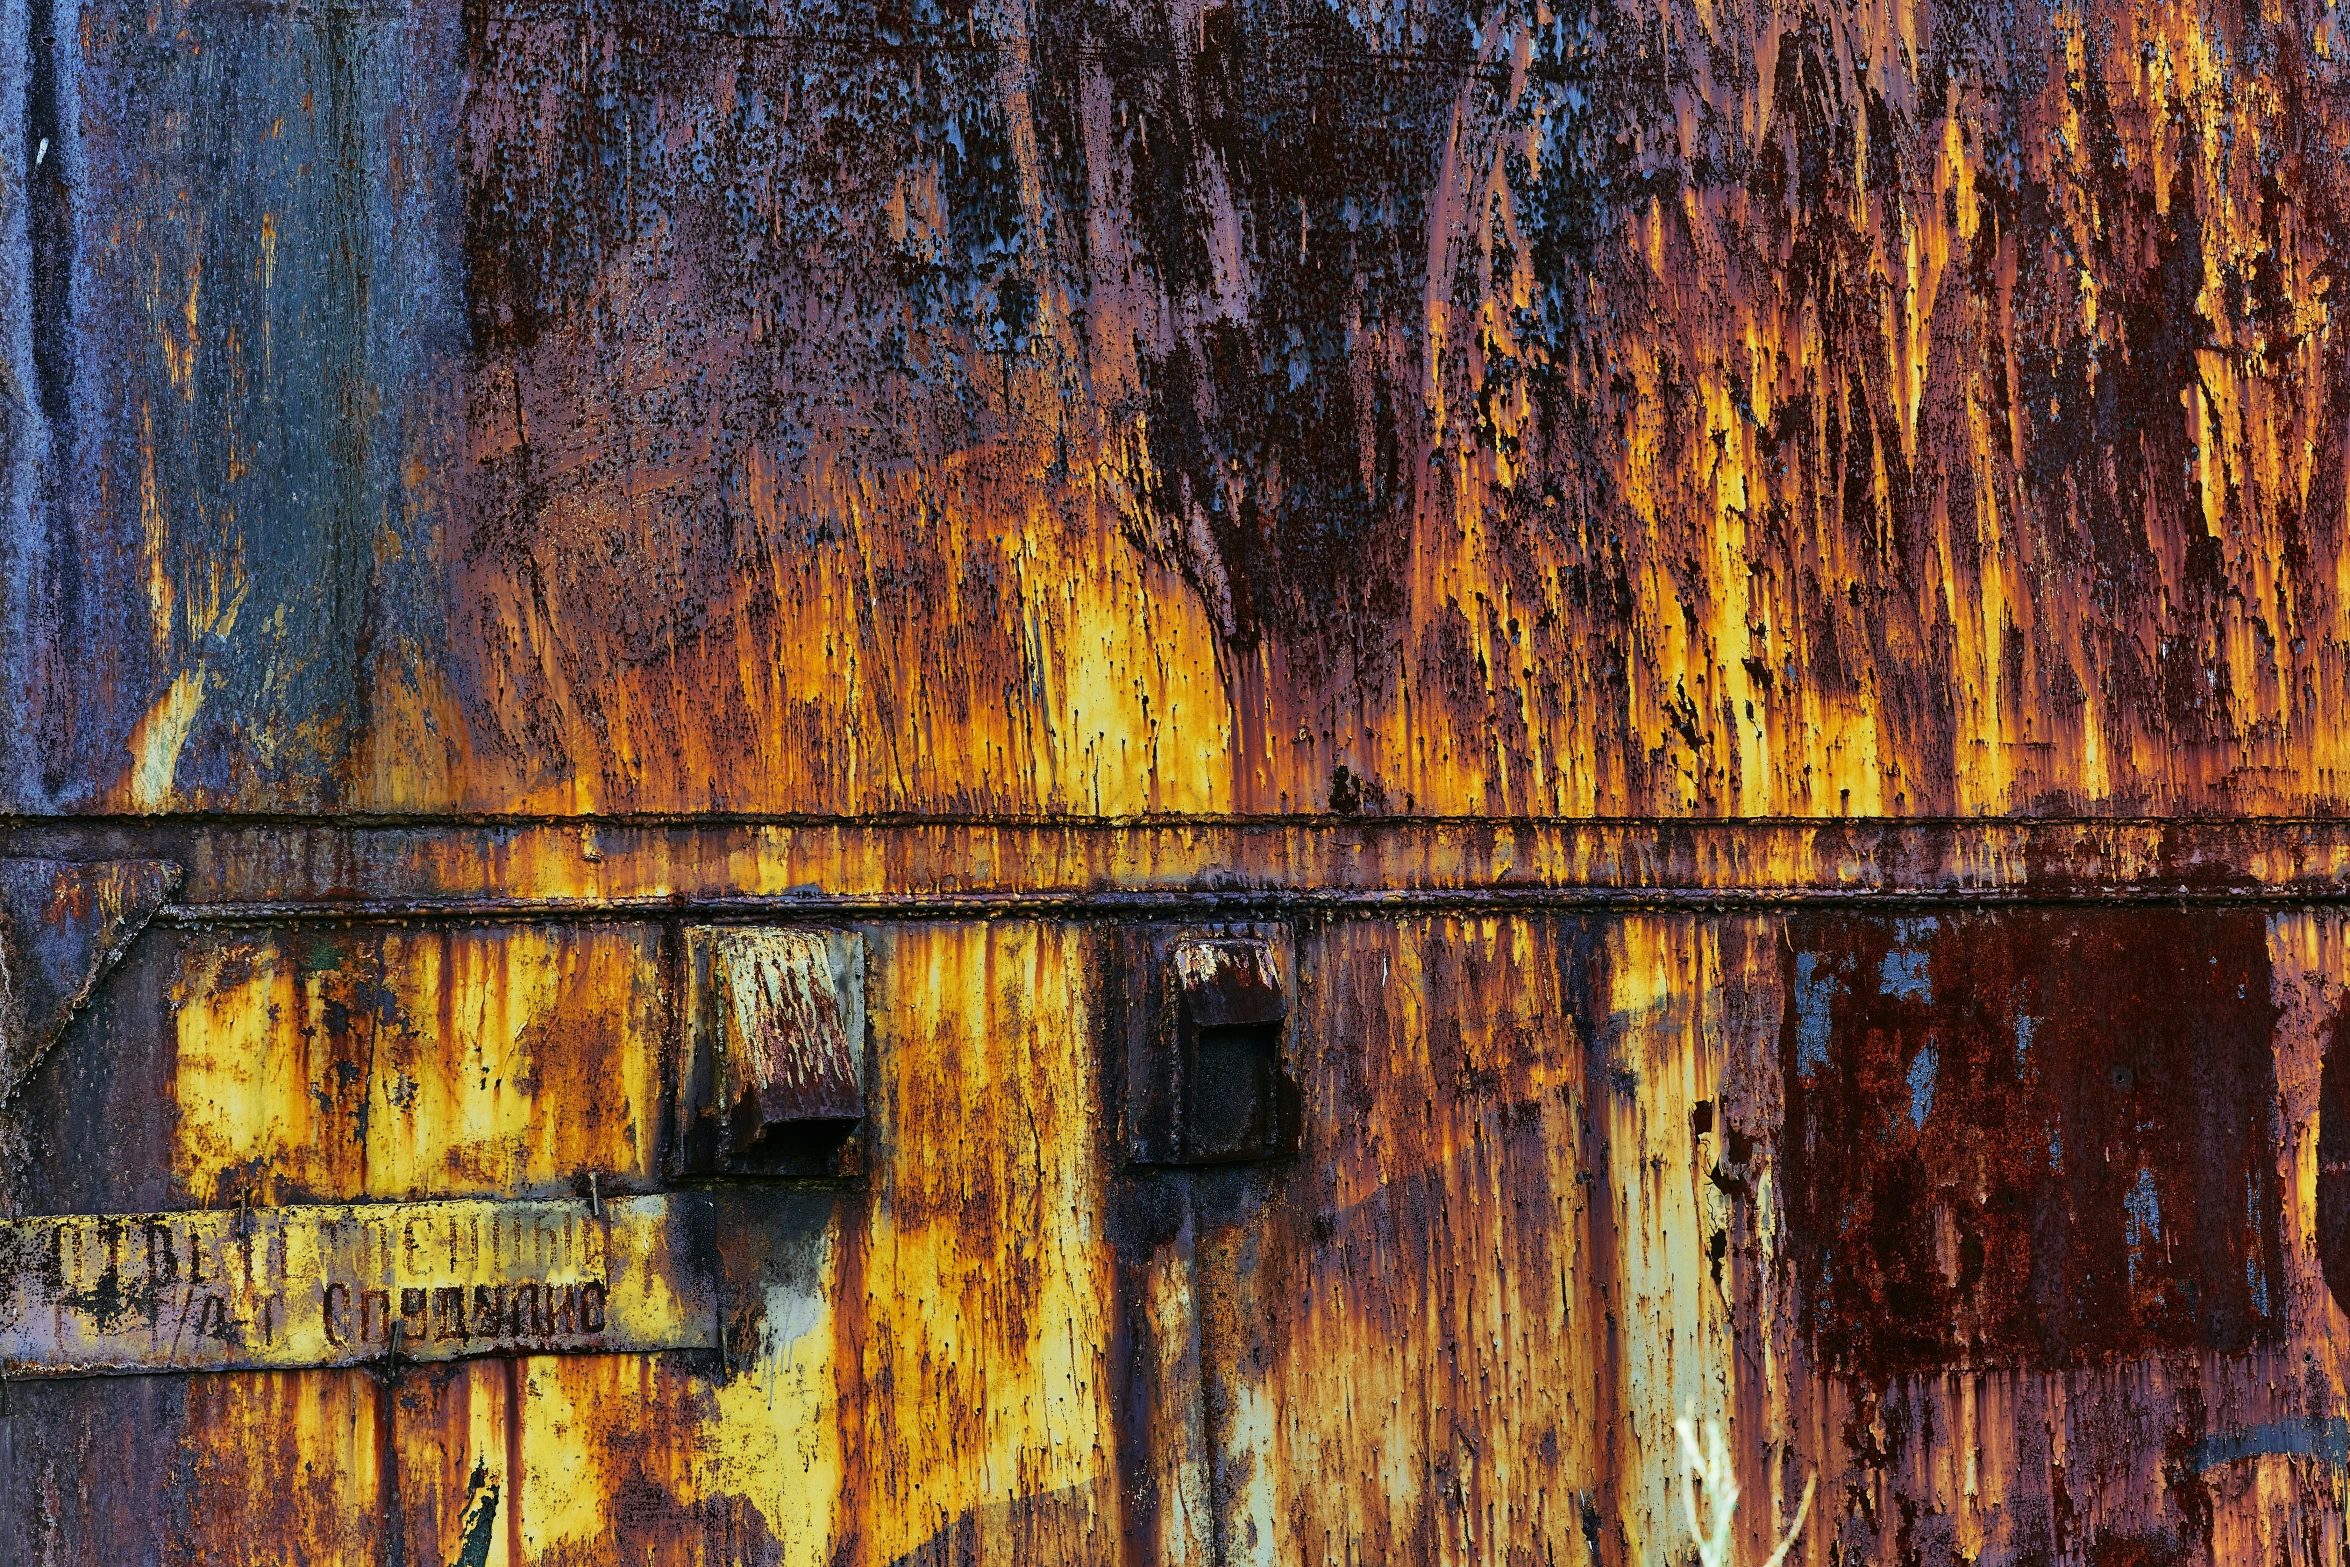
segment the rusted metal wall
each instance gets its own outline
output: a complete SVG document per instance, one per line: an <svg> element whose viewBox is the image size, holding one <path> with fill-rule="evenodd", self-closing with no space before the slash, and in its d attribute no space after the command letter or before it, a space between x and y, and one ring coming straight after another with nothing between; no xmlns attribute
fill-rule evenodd
<svg viewBox="0 0 2350 1567"><path fill-rule="evenodd" d="M292 5L44 0L0 12L0 1467L0 1563L1654 1563L1679 1552L1671 1421L1690 1399L1727 1419L1756 1554L1819 1479L1797 1561L2084 1566L2341 1560L2350 1490L2350 1092L2332 1055L2350 994L2350 847L2335 739L2350 716L2350 405L2329 313L2346 218L2339 23L2329 6L1183 5ZM574 1226L659 1211L673 1299L605 1343L446 1340L422 1271L415 1343L354 1365L323 1293L318 1340L280 1370L180 1275L174 1308L143 1223L236 1246L295 1224L523 1213ZM692 1143L713 1018L711 931L786 929L852 985L822 1104L864 1111L836 1163L745 1172ZM1281 994L1279 1148L1252 1163L1188 1168L1130 1133L1171 942L1258 939Z"/></svg>

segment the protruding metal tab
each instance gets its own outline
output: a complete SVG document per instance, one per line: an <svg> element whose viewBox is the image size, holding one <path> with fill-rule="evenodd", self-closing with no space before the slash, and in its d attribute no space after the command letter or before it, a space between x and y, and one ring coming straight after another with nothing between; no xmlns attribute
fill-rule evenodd
<svg viewBox="0 0 2350 1567"><path fill-rule="evenodd" d="M864 1113L863 1090L829 938L809 931L728 931L720 935L714 971L721 1021L721 1108L728 1142L737 1150L753 1146L772 1129L805 1122L858 1120Z"/></svg>
<svg viewBox="0 0 2350 1567"><path fill-rule="evenodd" d="M1127 1093L1128 1154L1138 1163L1192 1165L1261 1159L1283 1153L1296 1139L1282 1104L1281 1041L1289 1009L1281 962L1271 943L1254 937L1176 938L1163 946L1149 1027L1130 1044Z"/></svg>
<svg viewBox="0 0 2350 1567"><path fill-rule="evenodd" d="M1203 1029L1257 1025L1277 1025L1286 1019L1288 1008L1280 976L1269 944L1251 939L1203 939L1174 942L1169 954L1184 1014L1193 1027Z"/></svg>
<svg viewBox="0 0 2350 1567"><path fill-rule="evenodd" d="M681 1086L684 1136L680 1173L846 1174L839 1158L850 1130L866 1114L862 1070L864 1028L862 940L852 933L717 926L688 933L695 994Z"/></svg>

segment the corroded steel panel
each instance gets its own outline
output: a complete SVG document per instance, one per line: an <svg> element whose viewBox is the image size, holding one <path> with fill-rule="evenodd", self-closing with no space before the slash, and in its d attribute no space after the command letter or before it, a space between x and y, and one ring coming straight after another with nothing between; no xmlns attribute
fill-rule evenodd
<svg viewBox="0 0 2350 1567"><path fill-rule="evenodd" d="M1294 1158L1200 1170L1135 1167L1123 1148L1121 1039L1153 949L1147 925L1062 916L863 924L872 1053L862 1175L705 1191L717 1325L706 1348L659 1357L548 1357L371 1374L212 1372L167 1395L131 1382L8 1389L12 1483L53 1503L1 1522L20 1555L102 1563L126 1540L175 1560L316 1559L452 1559L480 1527L496 1562L1292 1561L1349 1543L1370 1558L1496 1560L1651 1560L1675 1544L1669 1423L1692 1396L1731 1421L1750 1544L1819 1477L1803 1562L1970 1555L1984 1561L2324 1559L2341 1538L2338 1366L2325 1072L2350 962L2336 910L2058 905L1867 910L1391 912L1255 926L1168 924L1166 934L1260 934L1284 943L1282 1069L1294 1081L1301 1146ZM213 1204L407 1195L465 1202L597 1176L604 1195L663 1186L667 1052L682 1026L683 928L445 921L436 929L330 924L151 933L25 1093L37 1135L21 1201L65 1213ZM133 1477L156 1471L190 1504L157 1512Z"/></svg>
<svg viewBox="0 0 2350 1567"><path fill-rule="evenodd" d="M717 1303L707 1269L707 1204L691 1197L647 1196L597 1203L459 1201L38 1218L0 1222L0 1373L8 1377L305 1368L505 1354L638 1353L715 1347Z"/></svg>
<svg viewBox="0 0 2350 1567"><path fill-rule="evenodd" d="M2054 1367L2202 1350L2236 1356L2280 1342L2284 1232L2277 1155L2276 1006L2266 920L2243 912L2031 913L1996 917L1802 918L1789 928L1782 1069L1787 1127L1779 1172L1793 1299L1822 1363L1870 1379L1979 1362Z"/></svg>
<svg viewBox="0 0 2350 1567"><path fill-rule="evenodd" d="M180 881L178 867L156 860L78 862L0 857L0 1102L14 1094L117 960Z"/></svg>

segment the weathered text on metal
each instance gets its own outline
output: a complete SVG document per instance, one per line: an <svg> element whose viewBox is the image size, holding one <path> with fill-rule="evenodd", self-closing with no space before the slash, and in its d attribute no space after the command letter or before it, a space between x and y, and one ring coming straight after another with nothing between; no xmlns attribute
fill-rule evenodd
<svg viewBox="0 0 2350 1567"><path fill-rule="evenodd" d="M29 1218L0 1224L0 1365L9 1377L318 1367L505 1354L596 1353L699 1349L715 1345L714 1289L694 1231L692 1195L634 1196L606 1202L440 1201Z"/></svg>

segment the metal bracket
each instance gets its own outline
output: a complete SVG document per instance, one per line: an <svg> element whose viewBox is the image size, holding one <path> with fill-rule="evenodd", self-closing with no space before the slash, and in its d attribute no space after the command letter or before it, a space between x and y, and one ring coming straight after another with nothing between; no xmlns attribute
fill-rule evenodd
<svg viewBox="0 0 2350 1567"><path fill-rule="evenodd" d="M1128 1028L1125 1117L1128 1156L1139 1165L1208 1165L1267 1159L1295 1150L1299 1131L1295 1092L1283 1070L1283 1043L1290 1010L1287 941L1251 931L1172 934L1152 943L1145 1003Z"/></svg>
<svg viewBox="0 0 2350 1567"><path fill-rule="evenodd" d="M863 941L855 933L748 927L703 927L687 931L688 1014L679 1080L677 1174L827 1176L854 1174L859 1153L851 1134L866 1114L863 1072L865 1029Z"/></svg>

